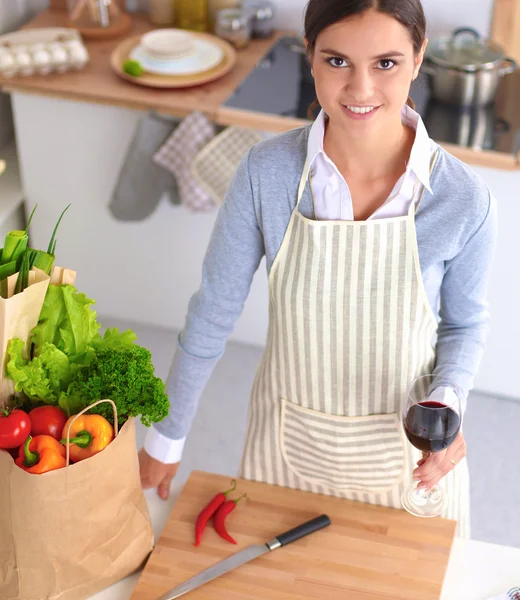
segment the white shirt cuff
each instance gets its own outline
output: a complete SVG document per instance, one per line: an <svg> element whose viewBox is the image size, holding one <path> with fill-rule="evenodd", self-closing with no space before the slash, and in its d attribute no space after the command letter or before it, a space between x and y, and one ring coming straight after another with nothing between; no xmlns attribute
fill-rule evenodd
<svg viewBox="0 0 520 600"><path fill-rule="evenodd" d="M173 440L163 435L152 426L148 430L144 443L144 449L151 457L165 464L172 464L177 463L181 460L186 439Z"/></svg>

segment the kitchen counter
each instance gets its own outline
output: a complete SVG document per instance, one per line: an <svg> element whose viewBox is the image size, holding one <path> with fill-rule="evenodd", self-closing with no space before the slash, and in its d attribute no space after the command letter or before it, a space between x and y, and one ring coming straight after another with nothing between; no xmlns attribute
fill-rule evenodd
<svg viewBox="0 0 520 600"><path fill-rule="evenodd" d="M111 53L125 38L146 33L154 28L143 15L132 15L132 29L124 36L106 40L85 41L90 55L90 63L81 71L46 76L36 75L30 77L0 78L0 85L5 92L13 93L17 92L35 94L56 98L108 105L141 110L152 108L163 114L179 117L185 116L192 112L195 108L215 120L219 108L255 66L260 59L283 32L279 32L268 40L253 40L249 47L239 52L237 63L231 72L217 81L201 86L178 90L161 90L135 85L122 79L114 73L109 63ZM68 26L66 11L48 10L37 15L25 28L64 27Z"/></svg>
<svg viewBox="0 0 520 600"><path fill-rule="evenodd" d="M455 539L441 600L487 600L520 584L520 549L510 548L476 541ZM174 483L169 501L160 500L154 489L145 492L152 518L156 539L164 526L176 500L180 494L182 483ZM136 574L92 597L91 600L129 600L137 583L140 574Z"/></svg>
<svg viewBox="0 0 520 600"><path fill-rule="evenodd" d="M12 79L0 78L0 86L5 92L43 95L61 99L78 101L139 110L154 109L163 114L182 117L197 109L220 125L236 125L265 131L282 132L309 123L306 119L288 117L251 110L241 110L225 105L228 100L280 37L291 33L279 31L269 40L253 40L249 47L238 52L237 65L228 75L214 82L193 88L178 90L160 90L134 85L119 78L112 70L109 63L110 54L123 38L86 42L91 58L90 64L82 71L63 75L23 77ZM441 141L441 145L461 160L469 164L505 170L520 170L520 153L486 149L481 150ZM516 108L520 94L520 72L507 78L498 95L497 101L516 130L518 115ZM61 26L67 26L67 12L62 10L47 10L36 16L26 27L31 28ZM145 17L134 14L132 29L125 37L141 34L153 28Z"/></svg>

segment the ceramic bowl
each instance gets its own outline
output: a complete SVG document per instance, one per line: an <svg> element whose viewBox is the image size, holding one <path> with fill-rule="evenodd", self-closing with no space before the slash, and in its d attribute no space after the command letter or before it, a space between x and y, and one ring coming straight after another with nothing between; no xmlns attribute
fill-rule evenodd
<svg viewBox="0 0 520 600"><path fill-rule="evenodd" d="M152 58L167 60L188 56L193 53L195 48L193 37L190 33L177 29L161 29L152 31L142 36L141 41L141 45L145 52Z"/></svg>

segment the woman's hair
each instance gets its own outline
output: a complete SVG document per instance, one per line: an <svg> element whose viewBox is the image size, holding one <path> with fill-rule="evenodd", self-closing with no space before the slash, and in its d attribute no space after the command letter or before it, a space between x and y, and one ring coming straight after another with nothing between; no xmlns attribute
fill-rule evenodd
<svg viewBox="0 0 520 600"><path fill-rule="evenodd" d="M371 9L393 17L408 29L414 48L415 54L419 53L426 37L426 20L421 0L309 0L306 9L304 25L305 36L307 41L310 54L314 52L318 35L326 28L342 20L355 15L359 15ZM320 104L317 100L309 108L308 114L311 119L314 111ZM409 97L407 101L408 105L415 109L414 101Z"/></svg>

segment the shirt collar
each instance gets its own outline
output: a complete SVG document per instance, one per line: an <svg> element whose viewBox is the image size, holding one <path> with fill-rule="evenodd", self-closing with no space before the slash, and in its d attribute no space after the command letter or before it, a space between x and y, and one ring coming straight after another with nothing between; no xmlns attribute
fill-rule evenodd
<svg viewBox="0 0 520 600"><path fill-rule="evenodd" d="M416 134L414 142L407 165L407 170L413 171L423 186L431 193L430 178L430 160L431 156L430 143L430 139L422 118L417 112L407 105L403 108L402 115L402 122L415 130ZM326 115L322 109L310 128L307 146L307 163L306 170L304 174L306 181L309 175L309 172L316 157L320 154L326 157L323 145Z"/></svg>

